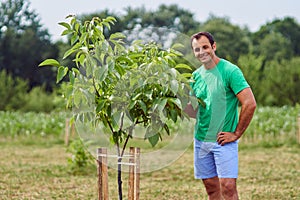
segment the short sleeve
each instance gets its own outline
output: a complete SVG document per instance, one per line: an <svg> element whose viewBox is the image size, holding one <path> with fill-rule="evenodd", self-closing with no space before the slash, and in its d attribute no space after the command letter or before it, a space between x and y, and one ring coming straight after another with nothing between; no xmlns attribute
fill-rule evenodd
<svg viewBox="0 0 300 200"><path fill-rule="evenodd" d="M250 87L243 74L241 70L237 67L231 72L230 77L230 86L233 91L235 95L237 94L244 89Z"/></svg>

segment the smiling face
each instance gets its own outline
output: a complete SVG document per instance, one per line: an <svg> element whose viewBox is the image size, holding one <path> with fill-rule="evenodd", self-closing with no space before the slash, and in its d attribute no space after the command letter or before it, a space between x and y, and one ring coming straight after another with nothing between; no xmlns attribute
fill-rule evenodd
<svg viewBox="0 0 300 200"><path fill-rule="evenodd" d="M219 59L218 58L215 53L216 47L216 43L213 43L213 45L211 45L207 37L203 36L202 36L198 39L194 38L192 42L192 46L195 57L208 69L213 68L217 63Z"/></svg>

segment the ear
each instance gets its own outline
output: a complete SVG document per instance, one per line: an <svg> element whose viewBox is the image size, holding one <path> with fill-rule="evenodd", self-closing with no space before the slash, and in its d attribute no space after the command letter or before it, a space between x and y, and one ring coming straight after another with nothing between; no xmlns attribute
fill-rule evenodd
<svg viewBox="0 0 300 200"><path fill-rule="evenodd" d="M213 45L212 44L212 48L215 52L217 50L217 46L215 41Z"/></svg>

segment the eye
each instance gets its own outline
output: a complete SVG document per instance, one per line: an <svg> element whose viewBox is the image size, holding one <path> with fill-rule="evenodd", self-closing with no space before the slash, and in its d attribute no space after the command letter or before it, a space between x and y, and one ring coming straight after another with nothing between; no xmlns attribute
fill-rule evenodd
<svg viewBox="0 0 300 200"><path fill-rule="evenodd" d="M195 52L199 52L200 50L200 48L195 48L194 50Z"/></svg>
<svg viewBox="0 0 300 200"><path fill-rule="evenodd" d="M209 49L209 46L208 45L204 45L203 48L203 49L207 50L205 49Z"/></svg>

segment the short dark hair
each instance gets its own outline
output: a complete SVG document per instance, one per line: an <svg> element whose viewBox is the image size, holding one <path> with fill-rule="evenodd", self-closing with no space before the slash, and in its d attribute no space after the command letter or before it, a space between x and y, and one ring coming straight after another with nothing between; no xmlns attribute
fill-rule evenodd
<svg viewBox="0 0 300 200"><path fill-rule="evenodd" d="M192 47L192 43L193 39L194 39L198 40L201 36L205 36L209 41L211 45L212 46L215 42L215 41L211 33L207 32L198 32L191 36L191 45Z"/></svg>

